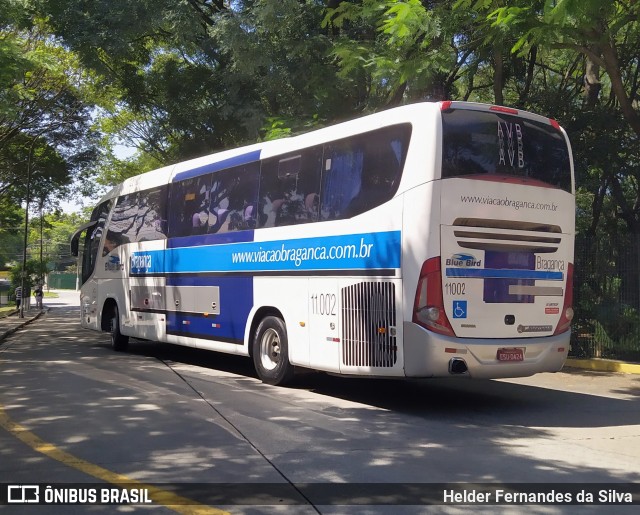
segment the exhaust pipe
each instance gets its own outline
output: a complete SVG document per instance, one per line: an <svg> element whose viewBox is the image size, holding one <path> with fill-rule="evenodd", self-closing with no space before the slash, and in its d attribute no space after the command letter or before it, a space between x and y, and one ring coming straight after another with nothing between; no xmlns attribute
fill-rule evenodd
<svg viewBox="0 0 640 515"><path fill-rule="evenodd" d="M449 363L449 373L453 375L462 375L468 373L468 368L466 362L461 358L452 358Z"/></svg>

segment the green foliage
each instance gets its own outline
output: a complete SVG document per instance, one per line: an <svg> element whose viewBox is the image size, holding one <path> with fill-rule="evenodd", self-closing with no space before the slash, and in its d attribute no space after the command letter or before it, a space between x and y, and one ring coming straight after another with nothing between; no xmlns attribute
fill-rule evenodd
<svg viewBox="0 0 640 515"><path fill-rule="evenodd" d="M11 284L14 289L24 283L25 288L29 289L40 282L41 278L45 276L47 272L46 265L41 265L40 260L30 259L26 261L26 265L23 269L22 262L16 265L11 269L10 276ZM22 279L24 274L24 282L22 284ZM23 274L23 270L26 272Z"/></svg>
<svg viewBox="0 0 640 515"><path fill-rule="evenodd" d="M48 34L41 21L37 19L29 20L23 10L18 17L16 9L14 15L5 17L5 23L0 28L0 134L0 197L20 202L25 200L29 188L29 200L37 199L53 205L68 196L74 180L86 179L89 168L96 156L95 138L90 126L91 122L90 106L85 102L83 89L87 79L74 55Z"/></svg>
<svg viewBox="0 0 640 515"><path fill-rule="evenodd" d="M42 219L35 217L30 220L27 246L30 258L39 261L42 250L43 268L47 271L64 269L74 264L76 260L70 253L70 239L75 231L86 219L84 215L75 213L69 214L55 212L43 215Z"/></svg>
<svg viewBox="0 0 640 515"><path fill-rule="evenodd" d="M276 117L271 117L267 119L267 125L264 129L264 141L269 141L282 138L291 136L292 130L288 125L286 121L280 118Z"/></svg>
<svg viewBox="0 0 640 515"><path fill-rule="evenodd" d="M369 111L382 107L420 99L433 98L438 99L451 97L455 90L454 84L461 66L469 54L465 56L462 18L466 20L466 15L460 12L450 12L451 2L439 2L430 7L417 0L400 1L394 0L365 0L361 3L340 3L335 9L328 9L322 25L332 29L335 35L332 53L340 67L340 75L349 80L355 89L367 93L362 102L363 110Z"/></svg>

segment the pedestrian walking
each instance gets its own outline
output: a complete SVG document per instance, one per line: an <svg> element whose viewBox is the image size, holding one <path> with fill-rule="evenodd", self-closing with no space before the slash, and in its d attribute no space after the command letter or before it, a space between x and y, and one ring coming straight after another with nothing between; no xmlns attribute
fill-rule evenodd
<svg viewBox="0 0 640 515"><path fill-rule="evenodd" d="M42 285L37 285L34 290L34 294L36 302L36 308L41 310L43 307L43 292Z"/></svg>
<svg viewBox="0 0 640 515"><path fill-rule="evenodd" d="M16 308L19 309L21 304L22 298L22 286L17 286L14 292L16 304Z"/></svg>

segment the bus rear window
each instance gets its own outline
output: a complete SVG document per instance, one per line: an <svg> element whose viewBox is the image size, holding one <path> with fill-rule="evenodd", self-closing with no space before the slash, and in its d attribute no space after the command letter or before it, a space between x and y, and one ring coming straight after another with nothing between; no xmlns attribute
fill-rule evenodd
<svg viewBox="0 0 640 515"><path fill-rule="evenodd" d="M571 175L569 151L562 133L551 125L510 114L459 109L442 112L443 134L443 151L442 178L489 174L520 177L537 181L571 192Z"/></svg>

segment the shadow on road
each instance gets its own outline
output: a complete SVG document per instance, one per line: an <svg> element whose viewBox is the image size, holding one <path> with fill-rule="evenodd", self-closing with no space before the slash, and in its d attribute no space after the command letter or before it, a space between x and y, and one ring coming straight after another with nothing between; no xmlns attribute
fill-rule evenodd
<svg viewBox="0 0 640 515"><path fill-rule="evenodd" d="M410 381L336 377L320 373L300 374L289 388L270 387L257 380L250 359L153 342L133 341L127 353L111 351L108 335L79 328L77 307L53 309L20 336L12 337L0 352L2 385L0 400L12 418L76 456L152 482L245 482L249 477L258 482L387 482L640 482L634 455L625 455L625 443L635 444L640 423L639 378L616 374L588 375L572 372L538 375L527 382L450 379ZM17 447L0 443L0 471L31 470L42 465Z"/></svg>

